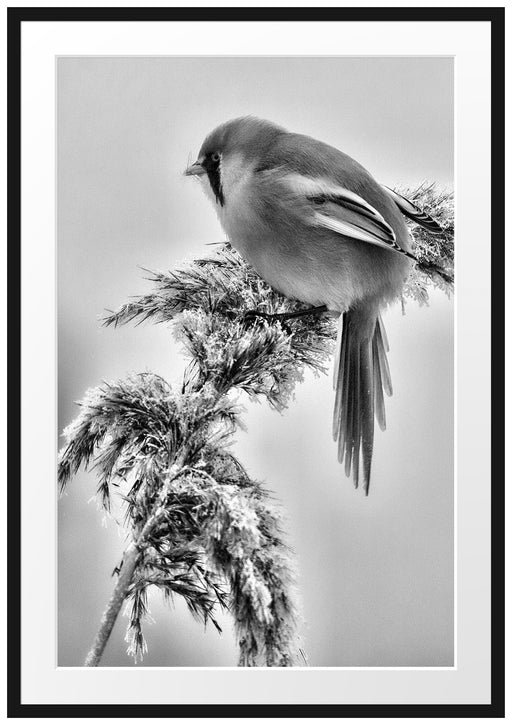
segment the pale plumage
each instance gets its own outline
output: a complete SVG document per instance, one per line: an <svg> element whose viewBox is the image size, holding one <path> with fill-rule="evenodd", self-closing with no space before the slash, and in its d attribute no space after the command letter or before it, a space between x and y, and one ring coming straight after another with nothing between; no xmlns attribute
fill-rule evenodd
<svg viewBox="0 0 512 725"><path fill-rule="evenodd" d="M381 428L385 427L383 390L391 395L391 383L386 354L388 347L380 312L385 305L399 296L411 265L410 238L401 212L430 228L436 223L406 199L377 183L361 165L335 148L309 137L288 132L273 123L250 117L231 121L215 129L204 141L197 160L185 173L200 177L231 243L270 285L285 295L341 314L335 377L336 392L333 433L338 443L339 460L344 461L347 475L352 471L356 487L361 479L367 492L369 487L375 416Z"/></svg>

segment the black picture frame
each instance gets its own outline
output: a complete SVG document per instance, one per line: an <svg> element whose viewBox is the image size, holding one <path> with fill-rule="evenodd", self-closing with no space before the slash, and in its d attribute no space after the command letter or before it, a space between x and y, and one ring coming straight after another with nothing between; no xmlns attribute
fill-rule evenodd
<svg viewBox="0 0 512 725"><path fill-rule="evenodd" d="M8 8L8 402L8 477L7 496L8 520L8 717L203 717L207 718L282 717L295 718L318 717L504 717L504 711L504 384L504 81L505 13L502 7L444 8L440 7L394 8L97 8ZM491 568L492 618L491 641L492 646L491 699L490 704L372 704L358 705L336 704L307 705L301 704L185 704L181 705L75 704L23 704L21 698L21 637L20 542L21 532L20 469L21 465L20 316L21 287L20 283L21 145L20 71L22 23L26 21L99 21L279 21L291 19L297 22L340 21L489 22L491 27L492 57L492 129L491 152L492 174L492 320L491 324L492 366L491 398L492 406L492 499L492 563Z"/></svg>

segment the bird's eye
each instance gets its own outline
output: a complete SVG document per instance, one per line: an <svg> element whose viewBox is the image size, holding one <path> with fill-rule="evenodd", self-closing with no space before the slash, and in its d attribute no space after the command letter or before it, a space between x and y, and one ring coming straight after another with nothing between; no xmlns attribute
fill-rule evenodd
<svg viewBox="0 0 512 725"><path fill-rule="evenodd" d="M211 157L214 162L216 162L220 161L220 154L217 152L216 152L212 154L212 157Z"/></svg>

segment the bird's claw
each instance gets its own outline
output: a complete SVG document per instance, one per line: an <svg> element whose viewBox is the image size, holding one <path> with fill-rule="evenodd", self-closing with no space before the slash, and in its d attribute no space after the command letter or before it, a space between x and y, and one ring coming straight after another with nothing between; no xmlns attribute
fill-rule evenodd
<svg viewBox="0 0 512 725"><path fill-rule="evenodd" d="M249 310L244 313L243 318L243 322L254 322L257 318L261 318L267 320L272 319L272 315L256 310Z"/></svg>
<svg viewBox="0 0 512 725"><path fill-rule="evenodd" d="M256 310L247 310L243 316L243 323L248 324L255 322L258 318L264 320L268 323L272 323L279 322L282 328L288 335L292 334L291 328L285 323L286 315L267 313Z"/></svg>

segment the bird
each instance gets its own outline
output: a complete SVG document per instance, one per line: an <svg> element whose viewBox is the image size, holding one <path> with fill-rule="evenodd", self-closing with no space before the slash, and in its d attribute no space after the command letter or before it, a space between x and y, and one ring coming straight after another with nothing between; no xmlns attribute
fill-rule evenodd
<svg viewBox="0 0 512 725"><path fill-rule="evenodd" d="M400 297L405 282L416 259L411 250L411 240L404 216L436 233L443 231L437 222L408 199L379 183L362 165L335 147L307 135L291 132L272 122L251 115L226 121L207 135L200 148L197 160L185 170L185 175L199 178L204 191L211 201L230 243L270 286L287 297L308 304L311 312L327 312L339 317L334 375L333 437L337 444L339 461L357 488L361 482L365 492L369 492L374 439L374 420L383 431L386 426L384 394L393 394L387 355L389 346L381 315L384 308Z"/></svg>

